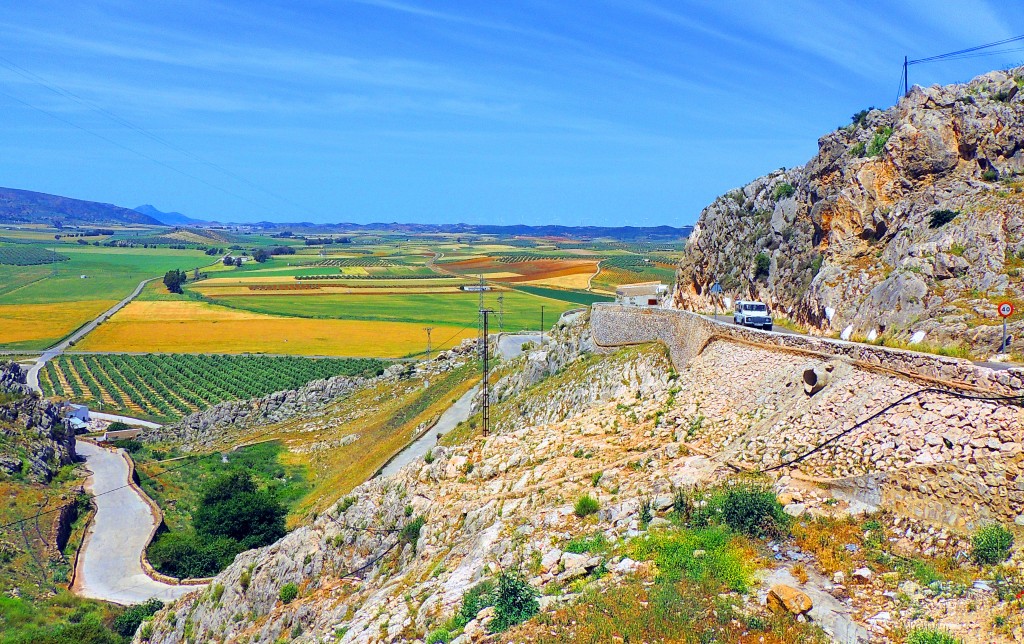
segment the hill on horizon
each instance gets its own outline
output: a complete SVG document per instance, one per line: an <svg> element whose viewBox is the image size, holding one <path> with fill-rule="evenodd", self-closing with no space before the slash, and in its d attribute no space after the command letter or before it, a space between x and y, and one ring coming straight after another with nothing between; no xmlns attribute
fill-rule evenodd
<svg viewBox="0 0 1024 644"><path fill-rule="evenodd" d="M131 224L162 225L162 222L148 215L136 211L111 204L90 201L32 191L0 187L0 223L86 224L90 225L107 224Z"/></svg>

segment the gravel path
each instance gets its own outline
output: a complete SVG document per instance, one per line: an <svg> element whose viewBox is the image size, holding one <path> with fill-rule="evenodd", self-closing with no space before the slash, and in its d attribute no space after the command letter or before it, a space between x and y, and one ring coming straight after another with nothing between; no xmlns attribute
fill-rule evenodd
<svg viewBox="0 0 1024 644"><path fill-rule="evenodd" d="M541 334L537 333L531 334L510 334L502 335L498 342L497 351L502 358L507 360L515 358L522 354L522 346L529 341L539 345L543 338Z"/></svg>
<svg viewBox="0 0 1024 644"><path fill-rule="evenodd" d="M145 601L155 596L165 602L205 586L175 586L156 581L144 574L141 563L141 555L156 524L156 519L149 506L133 487L127 486L129 469L126 461L117 450L108 450L89 442L79 441L76 446L77 453L85 457L87 466L92 474L86 483L87 490L96 496L97 512L84 541L77 565L75 591L83 596L126 605Z"/></svg>

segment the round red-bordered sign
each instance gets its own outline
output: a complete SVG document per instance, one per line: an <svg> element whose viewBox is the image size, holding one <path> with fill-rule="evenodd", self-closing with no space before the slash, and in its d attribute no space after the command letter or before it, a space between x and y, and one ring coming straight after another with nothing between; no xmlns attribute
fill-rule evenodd
<svg viewBox="0 0 1024 644"><path fill-rule="evenodd" d="M1014 308L1011 302L1003 302L998 305L998 312L1001 317L1006 318L1010 317L1014 312Z"/></svg>

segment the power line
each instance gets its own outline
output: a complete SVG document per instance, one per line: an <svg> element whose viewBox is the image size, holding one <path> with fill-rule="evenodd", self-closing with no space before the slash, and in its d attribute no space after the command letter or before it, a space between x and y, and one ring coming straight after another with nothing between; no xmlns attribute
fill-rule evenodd
<svg viewBox="0 0 1024 644"><path fill-rule="evenodd" d="M823 449L836 441L888 412L892 409L926 393L935 393L963 399L993 402L1004 402L1009 404L1024 405L1024 396L980 396L962 393L945 389L935 388L923 388L904 396L843 431L806 452L790 460L759 471L759 473L767 473L796 464Z"/></svg>
<svg viewBox="0 0 1024 644"><path fill-rule="evenodd" d="M266 188L220 165L210 161L179 146L142 127L137 125L59 85L58 85L0 55L0 65L30 81L35 83L62 97L68 98L91 109L117 123L191 159L223 173L232 178L281 201L315 216L319 214L288 198Z"/></svg>
<svg viewBox="0 0 1024 644"><path fill-rule="evenodd" d="M944 62L999 55L1020 51L1024 51L1024 47L1018 47L993 51L983 51L993 48L1017 42L1024 41L1024 34L1004 39L955 51L917 59L909 59L905 55L903 65L899 93L904 96L909 93L909 66L934 62Z"/></svg>
<svg viewBox="0 0 1024 644"><path fill-rule="evenodd" d="M65 124L92 135L108 143L145 159L183 176L189 178L228 195L247 202L260 208L265 206L222 187L211 183L201 178L179 169L142 152L118 142L97 132L73 122L1 90L0 94L24 106L37 111Z"/></svg>

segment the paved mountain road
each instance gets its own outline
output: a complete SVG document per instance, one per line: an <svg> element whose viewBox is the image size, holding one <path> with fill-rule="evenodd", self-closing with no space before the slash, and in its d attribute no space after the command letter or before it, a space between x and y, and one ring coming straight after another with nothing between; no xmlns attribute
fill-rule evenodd
<svg viewBox="0 0 1024 644"><path fill-rule="evenodd" d="M92 473L86 484L87 490L94 495L97 511L83 543L77 565L75 591L83 596L125 605L142 602L154 597L166 602L205 586L175 586L156 581L145 574L141 564L141 557L157 521L150 507L133 487L128 486L129 466L118 450L108 450L89 442L77 441L76 451L86 459L86 466Z"/></svg>
<svg viewBox="0 0 1024 644"><path fill-rule="evenodd" d="M406 465L424 456L430 449L436 445L439 434L445 434L470 417L475 396L479 393L479 385L467 392L450 407L444 411L435 425L394 457L380 470L379 476L385 477L394 474Z"/></svg>

